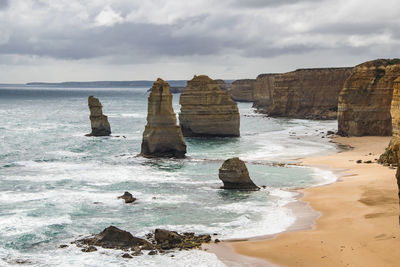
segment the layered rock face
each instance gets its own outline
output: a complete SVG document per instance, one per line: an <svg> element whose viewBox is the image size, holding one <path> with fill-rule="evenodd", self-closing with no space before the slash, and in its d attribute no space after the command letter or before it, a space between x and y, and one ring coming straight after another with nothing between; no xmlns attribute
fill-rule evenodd
<svg viewBox="0 0 400 267"><path fill-rule="evenodd" d="M390 111L392 97L394 80L400 76L400 60L392 59L394 60L377 59L379 60L370 61L359 65L354 68L351 75L346 81L342 90L339 95L338 114L338 134L345 136L363 136L367 135L384 136L392 135L392 127Z"/></svg>
<svg viewBox="0 0 400 267"><path fill-rule="evenodd" d="M337 114L337 106L338 96L346 79L351 74L351 68L317 68L315 69L300 69L295 71L282 74L271 74L259 77L256 82L255 99L256 97L255 105L260 111L274 117L285 117L315 119L335 119Z"/></svg>
<svg viewBox="0 0 400 267"><path fill-rule="evenodd" d="M176 123L176 116L172 107L172 95L169 89L168 83L159 78L153 85L152 90L148 98L148 107L147 124L145 127L141 148L141 155L148 157L169 157L184 158L186 151L186 145L184 141L181 129Z"/></svg>
<svg viewBox="0 0 400 267"><path fill-rule="evenodd" d="M92 133L85 135L88 136L109 136L111 133L111 128L107 116L103 115L102 110L102 105L98 99L92 96L88 96L88 104L90 112L90 117Z"/></svg>
<svg viewBox="0 0 400 267"><path fill-rule="evenodd" d="M400 77L394 81L392 101L390 110L392 122L392 139L388 147L383 154L379 157L379 162L382 163L398 165L400 157L399 152L400 154Z"/></svg>
<svg viewBox="0 0 400 267"><path fill-rule="evenodd" d="M233 82L231 87L228 92L233 100L240 102L253 102L254 100L254 89L255 79L240 79L242 80L237 80Z"/></svg>
<svg viewBox="0 0 400 267"><path fill-rule="evenodd" d="M205 137L236 137L240 135L240 119L237 104L231 99L226 91L221 90L217 83L205 75L196 76L189 81L184 91L180 97L181 110L179 117L181 127L184 136Z"/></svg>
<svg viewBox="0 0 400 267"><path fill-rule="evenodd" d="M246 165L243 161L236 157L235 158L231 158L225 161L219 170L219 178L223 181L224 185L222 188L225 189L252 190L258 190L259 188L253 182L250 178Z"/></svg>
<svg viewBox="0 0 400 267"><path fill-rule="evenodd" d="M272 91L275 83L275 76L280 75L275 73L276 74L262 74L258 75L256 79L254 84L253 97L254 101L253 103L253 107L257 109L257 111L263 113L267 113L267 108L270 104Z"/></svg>
<svg viewBox="0 0 400 267"><path fill-rule="evenodd" d="M227 91L229 89L228 85L224 80L220 79L216 79L215 82L217 82L217 83L222 90Z"/></svg>

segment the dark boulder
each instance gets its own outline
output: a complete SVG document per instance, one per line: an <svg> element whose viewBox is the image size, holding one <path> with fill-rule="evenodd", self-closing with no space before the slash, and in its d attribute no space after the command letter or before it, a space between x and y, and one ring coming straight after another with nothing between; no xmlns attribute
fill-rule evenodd
<svg viewBox="0 0 400 267"><path fill-rule="evenodd" d="M132 194L126 191L123 195L119 196L118 199L124 199L125 201L125 203L134 203L132 202L136 201L136 197L135 199Z"/></svg>
<svg viewBox="0 0 400 267"><path fill-rule="evenodd" d="M221 188L226 189L249 190L259 190L259 187L255 185L251 179L250 179L248 171L245 163L241 160L236 157L235 158L231 158L225 161L219 170L219 177L225 185Z"/></svg>

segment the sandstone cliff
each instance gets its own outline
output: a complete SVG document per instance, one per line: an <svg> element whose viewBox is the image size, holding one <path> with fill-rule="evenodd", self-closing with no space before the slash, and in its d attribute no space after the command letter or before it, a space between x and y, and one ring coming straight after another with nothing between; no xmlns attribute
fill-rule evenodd
<svg viewBox="0 0 400 267"><path fill-rule="evenodd" d="M181 129L176 123L176 116L172 107L172 95L169 89L168 83L159 78L154 83L150 94L148 98L148 105L147 124L145 127L141 148L141 155L148 157L169 157L184 158L186 151L186 145L184 141Z"/></svg>
<svg viewBox="0 0 400 267"><path fill-rule="evenodd" d="M102 105L98 99L92 96L88 96L88 104L90 112L90 117L92 133L85 135L88 136L109 136L111 133L111 129L108 120L107 116L103 115L102 110Z"/></svg>
<svg viewBox="0 0 400 267"><path fill-rule="evenodd" d="M217 83L221 89L225 91L229 89L229 86L224 80L220 79L216 79L215 82L217 82Z"/></svg>
<svg viewBox="0 0 400 267"><path fill-rule="evenodd" d="M393 94L390 111L391 115L392 123L392 139L388 147L384 153L383 153L379 159L379 163L393 164L397 165L400 159L400 129L400 77L394 81Z"/></svg>
<svg viewBox="0 0 400 267"><path fill-rule="evenodd" d="M233 82L231 87L228 92L233 100L240 102L253 102L254 100L254 89L255 79L240 79L242 80L237 80Z"/></svg>
<svg viewBox="0 0 400 267"><path fill-rule="evenodd" d="M235 137L240 135L239 129L240 125L240 118L237 104L231 99L226 91L221 90L217 83L204 74L199 76L195 76L192 80L188 81L187 85L180 97L181 110L179 117L181 127L184 136L197 136L220 137Z"/></svg>
<svg viewBox="0 0 400 267"><path fill-rule="evenodd" d="M270 103L271 98L271 94L275 83L275 76L280 75L276 73L272 73L270 74L262 74L258 75L255 81L254 85L253 98L254 98L253 107L257 109L257 111L263 113L267 113L267 110Z"/></svg>
<svg viewBox="0 0 400 267"><path fill-rule="evenodd" d="M344 82L351 72L351 68L318 68L314 69L301 69L291 72L280 74L273 74L261 75L257 78L255 88L255 102L254 106L261 112L273 117L285 117L315 119L335 119L337 115L337 103L339 93L343 86Z"/></svg>
<svg viewBox="0 0 400 267"><path fill-rule="evenodd" d="M340 135L347 136L360 136L369 135L384 136L391 135L392 131L390 108L392 99L394 79L400 76L400 60L379 59L372 61L366 62L355 67L350 76L346 81L342 90L339 95L338 114L338 131Z"/></svg>

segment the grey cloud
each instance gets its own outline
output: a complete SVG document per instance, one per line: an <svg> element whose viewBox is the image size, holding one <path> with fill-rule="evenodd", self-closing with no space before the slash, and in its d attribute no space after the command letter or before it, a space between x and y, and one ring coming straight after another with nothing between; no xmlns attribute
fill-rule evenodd
<svg viewBox="0 0 400 267"><path fill-rule="evenodd" d="M314 27L310 32L315 33L331 34L352 35L366 35L371 34L382 33L388 30L394 32L398 32L398 25L391 24L385 23L346 23L339 22L335 23L325 24L319 25Z"/></svg>
<svg viewBox="0 0 400 267"><path fill-rule="evenodd" d="M0 9L4 9L8 7L9 3L9 1L7 0L0 0Z"/></svg>
<svg viewBox="0 0 400 267"><path fill-rule="evenodd" d="M247 8L255 8L270 7L274 7L293 4L308 2L321 2L324 0L245 0L247 1L239 0L230 0L231 4L237 6Z"/></svg>

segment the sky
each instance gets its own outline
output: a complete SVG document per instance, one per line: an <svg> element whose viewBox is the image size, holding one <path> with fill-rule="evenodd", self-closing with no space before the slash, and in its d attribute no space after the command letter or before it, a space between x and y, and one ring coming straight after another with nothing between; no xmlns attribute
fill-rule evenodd
<svg viewBox="0 0 400 267"><path fill-rule="evenodd" d="M110 80L155 80L158 76L167 79L190 79L196 74L206 74L213 78L231 79L254 78L259 74L291 71L300 68L353 66L372 59L400 57L400 1L394 0L177 0L0 0L0 83L52 82Z"/></svg>

